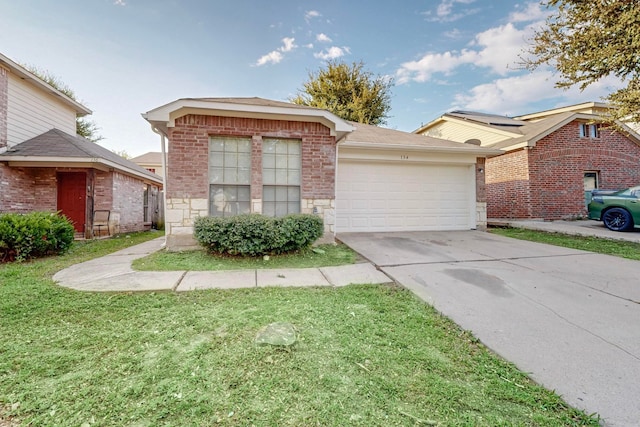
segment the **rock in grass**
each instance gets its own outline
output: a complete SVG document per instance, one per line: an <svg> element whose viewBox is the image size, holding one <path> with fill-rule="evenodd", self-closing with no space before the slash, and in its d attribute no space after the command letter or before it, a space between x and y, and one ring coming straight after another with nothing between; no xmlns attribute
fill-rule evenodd
<svg viewBox="0 0 640 427"><path fill-rule="evenodd" d="M257 334L255 339L255 343L262 346L266 345L277 346L283 346L287 347L293 345L296 341L297 338L295 328L291 323L281 322L274 322L260 329Z"/></svg>

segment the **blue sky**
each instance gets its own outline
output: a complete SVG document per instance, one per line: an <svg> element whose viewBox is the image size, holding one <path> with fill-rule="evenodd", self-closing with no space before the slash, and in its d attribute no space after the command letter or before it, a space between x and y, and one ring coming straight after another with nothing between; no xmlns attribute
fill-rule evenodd
<svg viewBox="0 0 640 427"><path fill-rule="evenodd" d="M95 112L90 118L99 126L103 146L136 155L159 150L159 138L139 114L182 97L259 97L285 101L296 94L311 71L317 71L331 58L349 63L363 61L366 69L376 75L393 77L395 83L387 127L410 132L450 110L461 109L516 115L587 101L597 101L616 87L616 81L607 79L581 93L576 89L565 91L553 88L555 77L550 69L540 69L533 73L517 68L517 60L533 30L544 21L546 11L536 1L462 0L411 1L309 0L0 0L0 52L17 62L48 70L74 90L81 101Z"/></svg>

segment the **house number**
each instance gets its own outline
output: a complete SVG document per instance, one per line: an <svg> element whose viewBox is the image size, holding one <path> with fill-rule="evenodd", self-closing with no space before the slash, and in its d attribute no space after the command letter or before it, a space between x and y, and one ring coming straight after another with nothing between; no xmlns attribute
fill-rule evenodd
<svg viewBox="0 0 640 427"><path fill-rule="evenodd" d="M408 155L402 155L399 157L403 160L408 160L409 156L408 158Z"/></svg>

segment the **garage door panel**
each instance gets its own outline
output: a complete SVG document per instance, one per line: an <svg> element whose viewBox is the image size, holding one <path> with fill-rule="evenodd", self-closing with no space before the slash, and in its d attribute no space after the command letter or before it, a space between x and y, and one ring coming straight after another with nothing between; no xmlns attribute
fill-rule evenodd
<svg viewBox="0 0 640 427"><path fill-rule="evenodd" d="M437 165L394 163L375 163L339 161L338 173L336 211L336 228L338 232L356 231L382 231L457 230L473 228L472 219L475 214L469 165Z"/></svg>

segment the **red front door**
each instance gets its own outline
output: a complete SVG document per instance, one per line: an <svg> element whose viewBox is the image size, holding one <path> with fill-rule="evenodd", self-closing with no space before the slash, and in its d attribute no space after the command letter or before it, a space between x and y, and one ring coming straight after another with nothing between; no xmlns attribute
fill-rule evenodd
<svg viewBox="0 0 640 427"><path fill-rule="evenodd" d="M86 173L59 173L57 176L58 183L57 192L57 209L69 219L73 222L76 232L84 232L84 228L86 217Z"/></svg>

